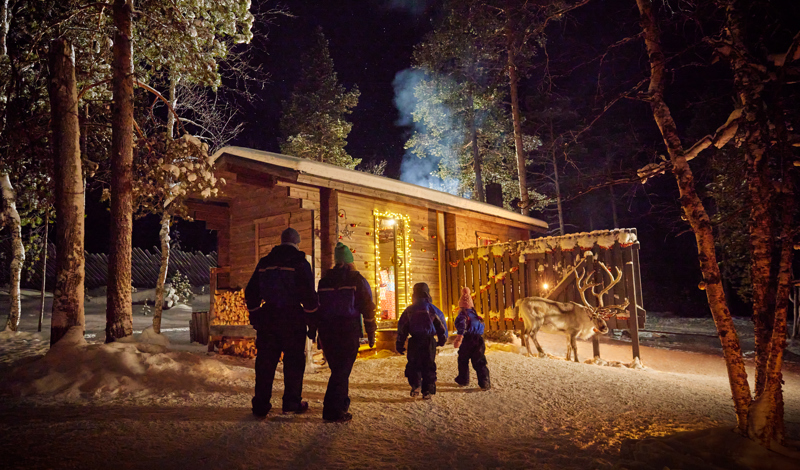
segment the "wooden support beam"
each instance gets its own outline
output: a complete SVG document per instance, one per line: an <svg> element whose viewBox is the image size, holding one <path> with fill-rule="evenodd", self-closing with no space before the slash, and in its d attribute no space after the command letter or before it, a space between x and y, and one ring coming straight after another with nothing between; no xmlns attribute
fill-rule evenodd
<svg viewBox="0 0 800 470"><path fill-rule="evenodd" d="M327 188L320 188L320 234L321 250L320 257L322 276L332 267L334 263L333 251L338 239L338 222L337 218L338 210L338 190ZM373 226L372 230L376 229Z"/></svg>

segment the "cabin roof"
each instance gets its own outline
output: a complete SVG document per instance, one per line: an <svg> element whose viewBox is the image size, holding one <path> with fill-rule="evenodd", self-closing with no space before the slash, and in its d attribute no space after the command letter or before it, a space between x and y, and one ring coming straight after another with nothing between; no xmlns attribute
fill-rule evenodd
<svg viewBox="0 0 800 470"><path fill-rule="evenodd" d="M218 150L212 157L213 161L226 154L269 165L285 168L296 172L341 182L437 203L443 205L475 212L521 223L534 227L548 229L547 223L539 219L522 215L493 205L464 198L440 191L385 177L301 158L241 147L229 146Z"/></svg>

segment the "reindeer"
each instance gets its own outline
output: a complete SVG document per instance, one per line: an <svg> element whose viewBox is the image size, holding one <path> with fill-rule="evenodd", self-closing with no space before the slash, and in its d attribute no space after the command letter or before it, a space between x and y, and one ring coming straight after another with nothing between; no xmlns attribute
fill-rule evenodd
<svg viewBox="0 0 800 470"><path fill-rule="evenodd" d="M522 336L529 354L533 355L530 345L531 338L542 358L545 354L535 335L540 331L563 334L568 337L566 361L574 356L574 361L578 362L576 338L588 339L595 334L605 334L609 331L606 320L619 313L624 312L629 304L628 298L622 305L603 306L602 296L621 280L622 274L621 270L617 267L617 276L614 277L604 263L599 262L604 271L610 277L611 281L601 292L597 293L594 288L602 283L582 284L584 278L590 279L595 272L591 271L587 277L585 268L580 276L576 276L576 283L583 305L572 302L565 303L539 297L529 297L518 300L515 307L516 313L522 318L524 325ZM592 307L586 300L585 291L591 288L592 293L598 300L599 307Z"/></svg>

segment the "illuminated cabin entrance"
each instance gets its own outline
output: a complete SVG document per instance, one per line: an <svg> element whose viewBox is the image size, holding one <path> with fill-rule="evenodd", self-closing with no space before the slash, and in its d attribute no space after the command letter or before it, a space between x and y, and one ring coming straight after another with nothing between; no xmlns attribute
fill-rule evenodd
<svg viewBox="0 0 800 470"><path fill-rule="evenodd" d="M378 329L396 329L399 317L402 312L411 302L411 291L410 240L410 220L408 216L402 214L374 211L375 252L375 300L377 307Z"/></svg>

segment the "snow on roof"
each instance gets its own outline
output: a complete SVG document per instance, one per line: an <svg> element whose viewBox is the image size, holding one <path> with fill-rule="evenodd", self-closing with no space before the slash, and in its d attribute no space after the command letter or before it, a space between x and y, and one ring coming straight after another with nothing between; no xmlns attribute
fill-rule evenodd
<svg viewBox="0 0 800 470"><path fill-rule="evenodd" d="M487 258L490 254L494 256L502 256L507 252L520 253L520 262L524 262L524 255L550 252L559 247L563 251L571 251L578 247L584 250L590 250L595 244L604 249L610 249L615 243L619 243L622 247L632 245L638 241L636 229L615 229L611 230L600 230L569 234L562 236L552 236L506 243L500 243L485 247L479 247L474 255L480 258Z"/></svg>
<svg viewBox="0 0 800 470"><path fill-rule="evenodd" d="M212 157L212 162L224 154L227 154L294 170L306 174L402 195L476 212L522 223L542 228L548 228L547 223L541 220L513 212L493 205L464 198L440 191L393 179L306 159L268 152L240 147L230 146L218 150Z"/></svg>

